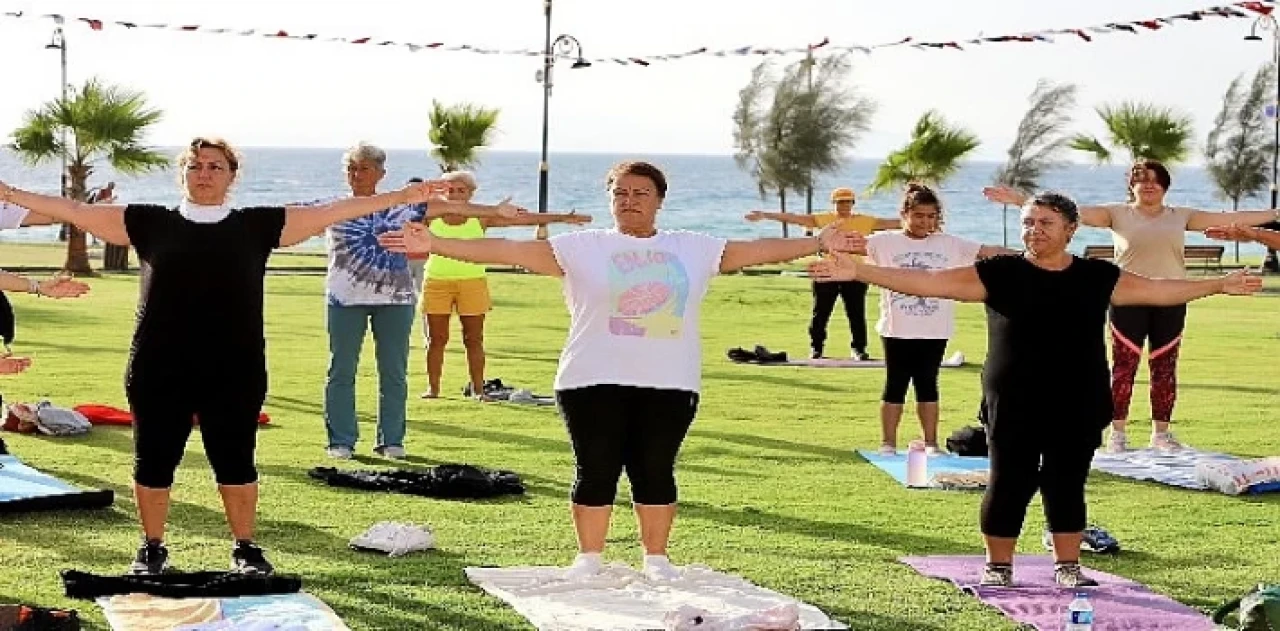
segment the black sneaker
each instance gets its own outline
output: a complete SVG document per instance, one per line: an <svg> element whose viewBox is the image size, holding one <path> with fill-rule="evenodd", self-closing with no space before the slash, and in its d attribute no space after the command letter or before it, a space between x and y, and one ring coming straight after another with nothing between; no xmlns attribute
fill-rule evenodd
<svg viewBox="0 0 1280 631"><path fill-rule="evenodd" d="M984 568L979 584L980 586L995 587L1013 587L1013 568L1011 564L997 563L987 563Z"/></svg>
<svg viewBox="0 0 1280 631"><path fill-rule="evenodd" d="M820 347L815 347L811 349L810 359L821 359L823 356L823 349Z"/></svg>
<svg viewBox="0 0 1280 631"><path fill-rule="evenodd" d="M851 358L857 361L869 361L872 359L869 355L865 350L861 349L853 349L851 354Z"/></svg>
<svg viewBox="0 0 1280 631"><path fill-rule="evenodd" d="M263 549L252 542L242 541L237 542L232 552L232 570L240 573L268 575L272 574L274 569L271 563L266 560Z"/></svg>
<svg viewBox="0 0 1280 631"><path fill-rule="evenodd" d="M1097 581L1083 574L1082 569L1079 563L1055 563L1054 574L1055 582L1061 586L1070 588L1089 587L1099 586Z"/></svg>
<svg viewBox="0 0 1280 631"><path fill-rule="evenodd" d="M129 573L135 575L158 575L164 573L169 567L168 559L169 553L163 542L156 540L148 540L141 545L132 564L129 569Z"/></svg>

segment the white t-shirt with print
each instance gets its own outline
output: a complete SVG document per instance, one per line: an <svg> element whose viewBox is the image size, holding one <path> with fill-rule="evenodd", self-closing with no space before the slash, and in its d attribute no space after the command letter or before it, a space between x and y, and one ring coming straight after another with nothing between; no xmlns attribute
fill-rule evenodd
<svg viewBox="0 0 1280 631"><path fill-rule="evenodd" d="M564 273L563 292L571 318L570 329L561 357L554 387L563 390L606 384L681 390L699 392L701 383L700 307L711 279L718 274L726 239L689 231L661 231L649 238L632 237L613 230L580 230L557 235L548 240Z"/></svg>
<svg viewBox="0 0 1280 631"><path fill-rule="evenodd" d="M885 267L919 269L945 269L973 265L982 245L945 233L935 233L923 239L914 239L898 231L877 233L866 240L869 258L878 266ZM950 339L954 330L954 302L946 299L916 297L882 289L880 301L880 317L875 328L882 337L909 339Z"/></svg>
<svg viewBox="0 0 1280 631"><path fill-rule="evenodd" d="M12 229L21 227L29 212L26 208L5 202L0 202L0 229Z"/></svg>

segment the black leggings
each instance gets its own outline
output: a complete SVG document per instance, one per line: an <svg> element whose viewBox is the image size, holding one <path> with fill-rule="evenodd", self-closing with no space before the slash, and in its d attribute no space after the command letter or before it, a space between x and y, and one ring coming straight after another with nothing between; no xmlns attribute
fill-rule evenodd
<svg viewBox="0 0 1280 631"><path fill-rule="evenodd" d="M1016 538L1020 535L1027 508L1036 491L1040 491L1049 530L1054 533L1071 533L1084 531L1086 524L1085 486L1096 445L1081 441L1067 443L1048 437L1036 440L991 441L989 445L990 477L982 503L980 519L982 534L993 537Z"/></svg>
<svg viewBox="0 0 1280 631"><path fill-rule="evenodd" d="M893 404L904 404L909 385L914 384L917 403L935 403L939 401L938 378L941 364L947 344L947 339L913 339L882 337L886 369L886 379L882 397L883 402Z"/></svg>
<svg viewBox="0 0 1280 631"><path fill-rule="evenodd" d="M631 485L633 503L645 505L667 505L677 502L677 489L674 473L675 461L684 438L695 416L699 398L697 393L681 390L648 388L607 384L556 391L556 400L570 437L576 461L576 475L571 500L576 504L588 506L613 505L621 472L625 469Z"/></svg>
<svg viewBox="0 0 1280 631"><path fill-rule="evenodd" d="M854 280L844 282L812 282L814 302L811 323L809 329L812 349L823 350L827 337L827 327L837 299L842 300L850 328L852 349L865 350L867 345L867 329L865 313L865 303L868 285Z"/></svg>
<svg viewBox="0 0 1280 631"><path fill-rule="evenodd" d="M126 389L134 421L133 430L135 449L135 482L144 487L160 489L172 487L175 472L183 457L186 443L193 428L193 418L198 417L205 453L219 485L241 485L257 482L258 476L254 461L259 416L265 397L265 382L242 387L192 375L188 384L149 384L130 382Z"/></svg>

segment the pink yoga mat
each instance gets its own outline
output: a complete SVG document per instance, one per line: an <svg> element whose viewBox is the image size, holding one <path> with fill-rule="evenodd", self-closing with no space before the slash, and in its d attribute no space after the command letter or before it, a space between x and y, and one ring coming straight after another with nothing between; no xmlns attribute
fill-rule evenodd
<svg viewBox="0 0 1280 631"><path fill-rule="evenodd" d="M926 576L947 580L1013 619L1042 631L1062 631L1066 617L1066 609L1076 590L1060 587L1054 582L1052 558L1045 556L1018 556L1014 562L1014 588L981 587L977 585L985 562L982 556L931 556L927 557L905 557L899 560ZM1099 571L1086 569L1086 573L1100 583L1099 587L1085 588L1094 609L1094 631L1211 631L1215 628L1210 618L1192 608L1149 590L1139 583Z"/></svg>

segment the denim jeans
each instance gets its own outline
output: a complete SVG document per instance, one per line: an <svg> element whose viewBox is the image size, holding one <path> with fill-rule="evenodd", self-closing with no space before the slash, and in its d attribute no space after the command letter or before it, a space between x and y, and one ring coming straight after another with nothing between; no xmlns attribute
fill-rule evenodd
<svg viewBox="0 0 1280 631"><path fill-rule="evenodd" d="M340 306L330 305L326 314L330 348L330 360L325 389L324 414L329 446L354 448L359 436L355 406L355 377L366 330L372 329L379 380L377 447L402 446L406 430L407 381L409 339L415 317L414 305Z"/></svg>

